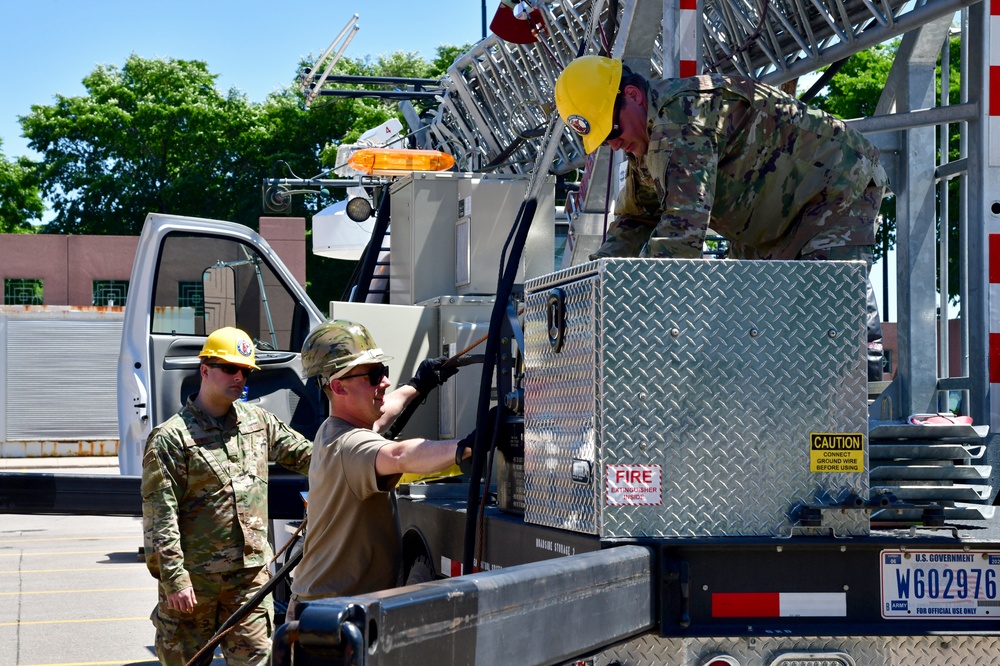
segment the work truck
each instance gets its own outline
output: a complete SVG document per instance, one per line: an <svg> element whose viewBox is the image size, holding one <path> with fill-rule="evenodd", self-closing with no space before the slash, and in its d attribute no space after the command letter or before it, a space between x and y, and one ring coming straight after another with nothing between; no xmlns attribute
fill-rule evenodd
<svg viewBox="0 0 1000 666"><path fill-rule="evenodd" d="M348 296L318 308L272 250L254 231L230 223L154 214L146 220L131 282L119 372L122 473L138 474L145 434L196 389L198 350L212 328L234 324L254 336L259 366L246 396L309 435L327 415L320 391L302 377L298 353L308 330L328 317L361 321L391 357L391 381L403 382L426 357L477 355L391 434L449 438L478 431L471 464L434 478L410 479L397 490L405 565L431 568L435 581L366 595L305 603L275 631L273 663L663 664L728 666L993 663L1000 652L1000 520L994 514L999 332L997 190L1000 149L991 101L994 6L971 1L762 3L565 1L502 4L505 21L521 21L515 40L503 23L449 69L434 118L404 110L418 147L455 156L455 170L343 174L340 181L264 182L265 193L350 184L372 203L373 230ZM784 84L898 35L900 48L875 115L851 122L881 148L896 207L896 294L881 305L898 322L886 382L868 383L864 362L866 268L862 262L731 262L710 248L701 260L591 259L620 179L622 158L605 148L589 157L552 109L553 79L578 52L605 52L624 59L634 71L665 77L717 70ZM948 66L934 67L952 37L962 41L962 102L937 101L936 84L948 91ZM948 181L960 178L959 220L949 219ZM949 161L947 135L952 126L961 130L961 157ZM330 91L313 77L302 86L314 99ZM958 246L946 230L960 228Z"/></svg>

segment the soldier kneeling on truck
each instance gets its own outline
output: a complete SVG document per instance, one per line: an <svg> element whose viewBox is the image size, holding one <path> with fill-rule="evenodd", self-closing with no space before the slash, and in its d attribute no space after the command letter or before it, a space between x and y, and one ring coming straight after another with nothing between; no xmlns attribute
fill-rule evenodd
<svg viewBox="0 0 1000 666"><path fill-rule="evenodd" d="M559 113L568 126L579 134L588 154L606 143L613 150L624 150L629 157L625 183L615 204L615 218L607 232L607 240L592 257L700 258L708 228L729 240L728 258L768 260L864 260L870 271L880 205L888 182L877 147L842 121L760 81L712 74L695 77L648 80L625 67L621 60L586 54L570 63L556 80L555 97ZM882 381L882 334L876 300L869 280L867 291L867 349L868 381Z"/></svg>

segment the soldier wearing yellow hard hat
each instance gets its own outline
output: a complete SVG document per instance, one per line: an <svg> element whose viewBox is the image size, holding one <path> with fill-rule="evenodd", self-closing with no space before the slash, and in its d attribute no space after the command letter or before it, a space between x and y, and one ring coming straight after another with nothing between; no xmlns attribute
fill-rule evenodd
<svg viewBox="0 0 1000 666"><path fill-rule="evenodd" d="M151 431L145 447L141 483L145 556L148 569L158 581L158 603L151 617L155 630L155 651L162 664L187 664L212 639L219 627L271 578L267 565L273 557L268 540L268 463L273 460L292 470L307 475L313 443L261 407L239 399L252 372L259 369L252 338L243 330L227 326L209 334L199 355L200 388L179 412ZM274 624L272 599L268 597L219 641L227 664L267 663Z"/></svg>
<svg viewBox="0 0 1000 666"><path fill-rule="evenodd" d="M565 123L580 135L587 153L593 152L604 142L614 129L616 104L623 69L622 60L593 56L583 56L571 62L556 80L555 97L558 110Z"/></svg>

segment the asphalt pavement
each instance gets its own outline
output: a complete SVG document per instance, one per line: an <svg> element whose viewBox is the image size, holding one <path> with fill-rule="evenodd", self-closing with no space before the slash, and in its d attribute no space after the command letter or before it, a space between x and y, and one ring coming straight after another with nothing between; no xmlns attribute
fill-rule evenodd
<svg viewBox="0 0 1000 666"><path fill-rule="evenodd" d="M141 519L133 517L0 514L0 666L86 666L158 664L153 649L154 630L148 618L156 602L156 584L139 555L142 543ZM93 457L26 458L0 459L0 472L42 472L60 474L119 474L117 457Z"/></svg>

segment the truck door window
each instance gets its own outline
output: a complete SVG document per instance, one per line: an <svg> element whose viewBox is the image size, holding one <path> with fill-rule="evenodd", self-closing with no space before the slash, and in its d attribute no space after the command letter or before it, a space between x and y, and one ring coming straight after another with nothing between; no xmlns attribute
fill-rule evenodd
<svg viewBox="0 0 1000 666"><path fill-rule="evenodd" d="M259 350L298 351L301 345L295 322L304 315L293 295L278 276L250 246L230 239L172 233L165 239L156 272L151 331L155 334L203 336L220 327L235 326L244 330L253 338Z"/></svg>

